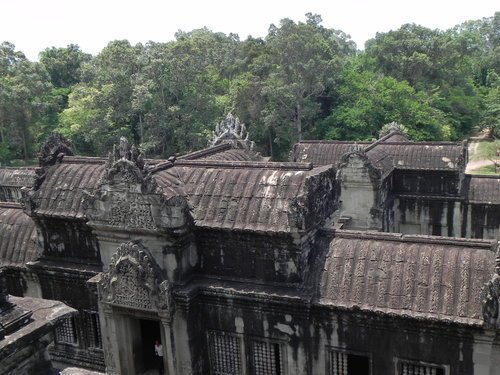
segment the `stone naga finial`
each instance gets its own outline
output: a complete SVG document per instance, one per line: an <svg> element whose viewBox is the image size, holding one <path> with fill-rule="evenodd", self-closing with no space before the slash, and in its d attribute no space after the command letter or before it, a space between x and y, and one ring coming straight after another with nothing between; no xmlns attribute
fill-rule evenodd
<svg viewBox="0 0 500 375"><path fill-rule="evenodd" d="M248 139L249 133L247 132L245 124L241 123L238 117L229 113L224 120L217 124L215 130L212 135L212 140L208 141L210 146L215 146L221 143L226 142L231 142L240 147L245 148L252 150L254 146L254 142L253 142Z"/></svg>
<svg viewBox="0 0 500 375"><path fill-rule="evenodd" d="M73 156L72 146L71 142L62 135L62 134L54 132L48 137L46 141L42 146L38 154L39 163L41 167L53 165L59 160L60 161L64 155Z"/></svg>

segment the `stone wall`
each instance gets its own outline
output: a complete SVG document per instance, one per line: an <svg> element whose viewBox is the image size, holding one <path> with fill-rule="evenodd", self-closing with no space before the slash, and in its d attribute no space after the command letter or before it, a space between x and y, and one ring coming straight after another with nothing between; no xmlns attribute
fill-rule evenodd
<svg viewBox="0 0 500 375"><path fill-rule="evenodd" d="M300 243L290 234L261 234L252 232L198 229L196 233L197 246L200 254L201 272L207 275L223 276L227 278L234 278L251 279L266 282L286 282L291 283L300 281L300 254L301 250Z"/></svg>

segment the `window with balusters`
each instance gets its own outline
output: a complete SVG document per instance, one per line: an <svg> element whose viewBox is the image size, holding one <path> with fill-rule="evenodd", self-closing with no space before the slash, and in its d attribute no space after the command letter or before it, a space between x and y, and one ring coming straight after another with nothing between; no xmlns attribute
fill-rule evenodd
<svg viewBox="0 0 500 375"><path fill-rule="evenodd" d="M88 344L89 348L102 349L102 339L99 318L98 313L94 311L88 310L84 310L82 313L86 330Z"/></svg>
<svg viewBox="0 0 500 375"><path fill-rule="evenodd" d="M277 342L261 340L252 340L251 351L252 349L252 360L253 374L258 375L284 375L283 349L281 344Z"/></svg>
<svg viewBox="0 0 500 375"><path fill-rule="evenodd" d="M74 316L69 318L65 319L63 323L55 329L56 342L61 343L67 344L71 344L75 345L78 344L78 338L76 328L75 320Z"/></svg>
<svg viewBox="0 0 500 375"><path fill-rule="evenodd" d="M239 336L223 332L208 332L208 342L210 366L210 375L238 375L243 374L242 367L242 356L241 339Z"/></svg>
<svg viewBox="0 0 500 375"><path fill-rule="evenodd" d="M397 374L400 375L448 375L447 367L445 366L434 364L425 363L414 361L398 360L397 367Z"/></svg>

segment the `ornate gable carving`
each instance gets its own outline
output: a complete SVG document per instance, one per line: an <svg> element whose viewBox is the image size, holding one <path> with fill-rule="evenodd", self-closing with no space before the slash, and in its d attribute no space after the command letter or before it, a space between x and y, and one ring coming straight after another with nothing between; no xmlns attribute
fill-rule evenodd
<svg viewBox="0 0 500 375"><path fill-rule="evenodd" d="M161 271L150 252L139 241L134 241L121 244L118 248L116 252L112 257L108 272L105 273L99 283L101 301L111 304L140 310L155 311L159 310L166 311L170 311L172 307L170 284L163 276Z"/></svg>
<svg viewBox="0 0 500 375"><path fill-rule="evenodd" d="M189 207L185 196L181 195L166 197L162 189L156 182L152 175L154 171L145 164L142 154L134 145L130 145L128 141L122 137L119 146L115 145L106 164L106 171L94 194L87 194L84 204L87 216L91 220L89 225L103 225L119 227L128 230L132 229L143 230L155 230L170 228L181 228L190 221Z"/></svg>
<svg viewBox="0 0 500 375"><path fill-rule="evenodd" d="M221 143L225 142L229 142L233 143L236 147L245 149L249 150L253 150L254 142L248 139L249 134L246 128L245 124L241 123L238 117L233 116L230 112L223 121L216 125L216 128L212 135L212 140L208 142L210 146L215 146Z"/></svg>
<svg viewBox="0 0 500 375"><path fill-rule="evenodd" d="M485 323L488 327L496 329L500 329L500 243L497 247L496 268L491 280L486 284L482 294L482 304L483 318Z"/></svg>

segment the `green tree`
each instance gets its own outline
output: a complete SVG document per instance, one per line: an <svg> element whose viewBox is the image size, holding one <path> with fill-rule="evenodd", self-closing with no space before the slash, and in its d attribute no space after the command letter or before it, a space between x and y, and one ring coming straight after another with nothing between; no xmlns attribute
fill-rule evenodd
<svg viewBox="0 0 500 375"><path fill-rule="evenodd" d="M275 156L280 157L288 150L292 142L299 140L313 129L315 121L321 116L323 110L322 105L330 103L335 95L335 85L339 78L339 73L346 62L355 52L355 46L348 36L341 31L324 28L321 24L321 17L308 13L305 22L296 23L288 19L281 20L279 28L271 24L266 41L266 51L260 60L257 68L268 74L263 79L261 92L264 97L265 103L260 114L265 128L275 145Z"/></svg>
<svg viewBox="0 0 500 375"><path fill-rule="evenodd" d="M33 141L35 124L41 120L49 105L52 86L47 73L42 64L31 62L20 52L15 50L15 45L5 42L0 45L0 141L2 145L4 158L8 157L28 159L33 155Z"/></svg>
<svg viewBox="0 0 500 375"><path fill-rule="evenodd" d="M343 77L339 90L340 96L339 105L333 109L332 114L320 122L315 135L320 138L359 140L377 139L380 130L384 124L394 121L405 125L411 138L418 140L441 139L450 138L450 128L443 112L433 108L427 95L422 92L418 92L405 81L399 81L392 77L386 76L380 76L364 68L366 56L360 56L350 64L343 72Z"/></svg>

